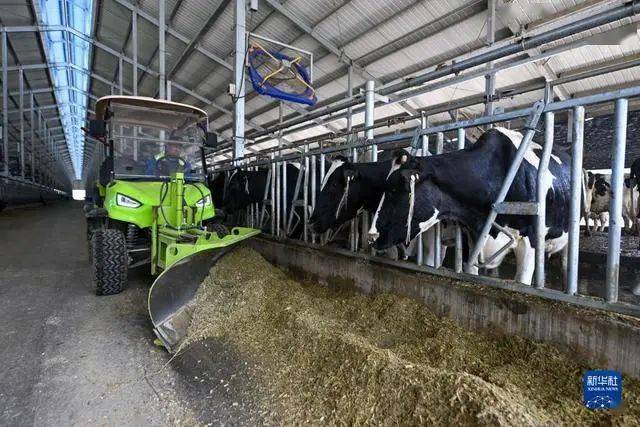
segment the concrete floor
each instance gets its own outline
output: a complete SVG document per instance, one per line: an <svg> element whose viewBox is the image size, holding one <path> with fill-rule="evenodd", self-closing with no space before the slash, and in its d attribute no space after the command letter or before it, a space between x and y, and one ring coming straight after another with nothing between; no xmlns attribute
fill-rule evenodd
<svg viewBox="0 0 640 427"><path fill-rule="evenodd" d="M2 212L0 216L0 296L2 307L0 314L0 358L3 362L0 368L0 425L115 425L232 424L252 422L250 406L242 395L243 383L230 388L225 380L236 373L235 358L226 355L208 363L206 375L200 372L200 359L196 352L169 363L170 355L153 344L153 337L146 311L146 294L152 279L144 270L131 273L129 288L119 296L95 297L91 284L83 215L79 205L71 202Z"/></svg>

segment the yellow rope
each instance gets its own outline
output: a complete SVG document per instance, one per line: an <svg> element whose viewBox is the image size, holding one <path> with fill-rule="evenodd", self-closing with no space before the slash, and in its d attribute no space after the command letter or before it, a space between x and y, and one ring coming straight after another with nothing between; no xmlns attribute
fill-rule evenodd
<svg viewBox="0 0 640 427"><path fill-rule="evenodd" d="M251 49L258 48L265 52L269 57L280 64L279 68L265 76L260 84L262 86L271 78L281 72L284 68L283 61L276 58L270 52L257 42L253 41L251 42L256 46L251 46L250 50ZM302 79L298 73L294 73L294 77L312 91L312 96L316 95L315 94L315 89ZM291 65L296 64L303 58L301 56L297 56L296 58L291 61Z"/></svg>

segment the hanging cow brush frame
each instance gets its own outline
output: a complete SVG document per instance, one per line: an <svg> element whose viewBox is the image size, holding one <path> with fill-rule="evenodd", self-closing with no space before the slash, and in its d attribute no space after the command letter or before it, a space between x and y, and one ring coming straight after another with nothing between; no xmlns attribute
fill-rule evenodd
<svg viewBox="0 0 640 427"><path fill-rule="evenodd" d="M317 101L315 90L312 85L313 79L313 54L289 45L284 44L268 38L251 33L248 33L248 43L247 62L249 77L253 87L258 93L278 99L313 106Z"/></svg>

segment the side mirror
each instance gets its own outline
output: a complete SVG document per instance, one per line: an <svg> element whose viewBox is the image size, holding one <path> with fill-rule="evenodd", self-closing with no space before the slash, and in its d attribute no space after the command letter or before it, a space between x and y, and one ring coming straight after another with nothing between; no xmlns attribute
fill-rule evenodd
<svg viewBox="0 0 640 427"><path fill-rule="evenodd" d="M218 144L218 138L216 133L212 132L207 132L206 134L206 138L204 143L205 147L210 148L216 148Z"/></svg>
<svg viewBox="0 0 640 427"><path fill-rule="evenodd" d="M106 135L106 124L104 120L92 119L89 123L89 133L92 137L97 138L104 138Z"/></svg>

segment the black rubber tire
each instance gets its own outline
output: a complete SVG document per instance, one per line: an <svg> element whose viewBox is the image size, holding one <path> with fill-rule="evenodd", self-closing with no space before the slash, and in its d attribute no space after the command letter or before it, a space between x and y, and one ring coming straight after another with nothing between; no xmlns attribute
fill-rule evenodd
<svg viewBox="0 0 640 427"><path fill-rule="evenodd" d="M115 229L99 229L92 232L91 249L92 254L91 259L93 281L97 295L111 295L120 293L125 287L127 282L128 258L124 234L120 231Z"/></svg>

